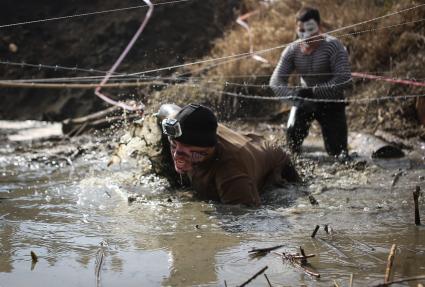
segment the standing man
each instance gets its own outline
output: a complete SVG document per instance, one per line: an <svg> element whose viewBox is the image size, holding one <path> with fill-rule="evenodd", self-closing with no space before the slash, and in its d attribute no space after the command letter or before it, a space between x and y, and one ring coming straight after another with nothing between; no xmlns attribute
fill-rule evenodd
<svg viewBox="0 0 425 287"><path fill-rule="evenodd" d="M300 181L299 176L289 157L282 149L256 137L244 136L218 123L214 113L207 107L195 104L189 104L181 109L177 114L162 121L162 128L164 133L168 138L175 171L181 174L186 174L189 178L196 195L201 199L217 201L227 204L241 204L254 207L261 206L260 196L266 185L283 184L289 181Z"/></svg>
<svg viewBox="0 0 425 287"><path fill-rule="evenodd" d="M345 103L340 101L344 99L344 90L351 87L351 71L347 51L340 41L334 37L321 33L321 24L320 13L316 8L304 7L296 14L298 39L285 48L270 80L270 85L275 94L279 97L286 97L292 100L292 106L287 125L287 143L292 153L300 153L302 144L308 133L313 120L317 120L321 126L325 149L329 155L344 159L348 158L347 139L347 127L345 109ZM293 88L288 87L289 75L294 72L300 75L301 87Z"/></svg>

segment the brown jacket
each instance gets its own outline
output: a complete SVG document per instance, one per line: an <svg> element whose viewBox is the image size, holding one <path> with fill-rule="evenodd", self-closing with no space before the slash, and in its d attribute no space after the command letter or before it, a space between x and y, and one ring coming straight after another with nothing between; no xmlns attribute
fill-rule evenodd
<svg viewBox="0 0 425 287"><path fill-rule="evenodd" d="M263 190L266 184L282 184L288 180L293 181L297 181L299 177L286 153L280 147L274 147L265 141L261 141L255 138L242 135L220 124L217 131L218 137L218 142L214 157L207 161L196 165L189 176L196 193L201 199L218 201L228 204L242 204L250 206L258 206L261 204L260 199L260 194Z"/></svg>

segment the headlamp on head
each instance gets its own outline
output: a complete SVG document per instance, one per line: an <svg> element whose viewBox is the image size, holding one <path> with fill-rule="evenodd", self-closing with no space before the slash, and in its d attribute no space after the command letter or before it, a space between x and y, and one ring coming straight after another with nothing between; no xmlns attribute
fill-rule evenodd
<svg viewBox="0 0 425 287"><path fill-rule="evenodd" d="M175 138L180 137L182 134L181 126L179 120L167 118L162 121L162 125L163 133L170 137Z"/></svg>

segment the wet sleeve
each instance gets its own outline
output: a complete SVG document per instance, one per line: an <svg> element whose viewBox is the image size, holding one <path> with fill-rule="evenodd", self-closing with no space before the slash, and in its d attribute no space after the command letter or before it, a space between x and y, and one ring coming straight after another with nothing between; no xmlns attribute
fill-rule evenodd
<svg viewBox="0 0 425 287"><path fill-rule="evenodd" d="M278 63L270 79L269 84L271 88L277 97L287 97L291 95L291 90L288 86L289 75L295 70L294 57L294 45L289 45L291 46L286 47L282 53Z"/></svg>
<svg viewBox="0 0 425 287"><path fill-rule="evenodd" d="M265 142L265 149L267 152L267 158L266 162L270 163L271 165L275 167L270 178L272 181L280 184L288 182L300 182L301 178L295 167L295 166L290 157L282 148L278 146L272 145L268 142Z"/></svg>
<svg viewBox="0 0 425 287"><path fill-rule="evenodd" d="M282 178L289 182L300 182L302 181L300 176L294 165L291 160L287 159L289 160L285 161L281 168L281 174Z"/></svg>
<svg viewBox="0 0 425 287"><path fill-rule="evenodd" d="M313 90L315 95L319 98L324 99L334 99L343 98L343 93L345 89L352 87L351 68L347 51L343 44L338 41L333 41L330 46L330 53L331 55L329 60L333 76L330 80L326 82L316 86Z"/></svg>
<svg viewBox="0 0 425 287"><path fill-rule="evenodd" d="M239 174L235 175L229 170L226 175L218 176L216 180L218 194L222 203L227 204L242 204L247 206L256 207L261 205L260 197L257 188L255 184L249 176L245 174Z"/></svg>

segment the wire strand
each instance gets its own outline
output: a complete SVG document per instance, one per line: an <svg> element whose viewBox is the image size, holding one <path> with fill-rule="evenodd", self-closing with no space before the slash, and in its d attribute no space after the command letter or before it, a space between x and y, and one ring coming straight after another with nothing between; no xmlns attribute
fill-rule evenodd
<svg viewBox="0 0 425 287"><path fill-rule="evenodd" d="M35 68L42 69L40 68L47 69L59 70L74 71L80 71L84 72L106 74L108 71L99 70L91 68L89 69L87 68L69 67L57 65L35 64L20 62L22 63L17 62L3 61L0 60L0 64L5 65L25 67ZM383 27L359 31L338 35L338 37L344 37L366 33L374 32L375 31L388 29L396 27L425 21L425 18L413 21L405 22ZM147 76L143 75L139 76L139 73L124 74L122 73L114 73L114 76L110 77L112 78L116 77L124 79L125 78L134 79L134 76L138 76L142 78ZM248 56L242 54L241 58L236 58L229 61L217 63L202 69L194 72L196 73L202 70L206 70L216 66L229 63L232 61L239 60ZM94 79L96 77L88 76L86 77L79 77L79 79ZM162 70L169 69L167 68L161 68L156 71ZM323 74L307 74L310 75L325 75ZM264 76L271 76L269 75L261 75ZM291 75L297 75L296 73ZM180 75L179 78L183 78ZM231 77L233 76L225 76L227 77ZM155 71L154 69L150 71ZM67 77L63 79L68 79ZM274 49L274 47L270 49ZM258 77L258 75L255 76Z"/></svg>
<svg viewBox="0 0 425 287"><path fill-rule="evenodd" d="M246 52L248 53L241 53L241 54L225 56L212 59L201 60L199 61L166 67L138 72L129 75L139 75L168 70L200 64L230 59L237 58L239 59L239 57L243 58L247 57L251 57L252 53ZM398 11L381 16L361 22L346 26L327 32L327 34L332 34L344 30L375 21L392 16L399 14L425 6L425 3L419 5ZM274 47L255 51L254 53L259 55L273 51L273 50L285 48L292 43L288 43Z"/></svg>
<svg viewBox="0 0 425 287"><path fill-rule="evenodd" d="M377 102L387 100L408 99L425 97L425 94L403 95L394 96L374 97L339 99L321 99L303 98L295 96L278 97L276 96L268 97L270 96L259 96L239 93L229 92L209 88L203 85L183 83L175 84L183 87L198 88L210 92L233 97L253 100L270 101L288 101L301 100L309 102L332 103L352 103ZM126 83L128 84L105 84L103 88L126 87L136 87L146 85L147 83ZM41 84L37 86L32 86L31 83L21 83L22 87L33 87L41 88L45 87L56 88L65 88L65 85ZM74 84L66 87L69 88L94 88L97 84L87 85ZM169 85L162 82L155 83L148 83L150 86L152 84L159 86L165 86ZM0 86L7 86L7 82L4 81L0 81ZM16 85L18 84L14 83L12 84Z"/></svg>
<svg viewBox="0 0 425 287"><path fill-rule="evenodd" d="M0 29L4 28L13 27L31 24L48 22L53 21L69 19L80 17L98 15L111 13L131 10L143 8L148 8L148 5L139 5L135 6L120 8L106 10L90 12L71 15L63 16L33 20L19 22L15 23L0 25ZM175 4L178 3L183 2L194 1L192 0L173 0L175 1L171 1L153 4L155 6Z"/></svg>
<svg viewBox="0 0 425 287"><path fill-rule="evenodd" d="M241 54L228 56L189 63L147 71L128 74L114 74L111 78L122 80L134 78L134 76L138 76L137 82L132 82L105 84L103 87L137 87L145 85L169 85L169 83L157 82L153 81L147 82L140 82L140 80L147 79L158 79L158 77L147 78L144 74L147 73L191 65L209 62L229 59L234 60L234 56L239 60L245 57L250 57L252 53L243 53ZM37 87L60 88L84 88L88 87L93 88L97 85L83 84L69 84L67 85L62 83L54 84L45 83L40 85L33 82L28 82L0 81L0 86L7 86L9 87L19 85L18 87ZM318 102L339 102L344 103L351 102L374 101L403 98L404 99L422 97L425 95L404 95L402 96L392 96L372 98L350 99L309 99L307 100ZM195 87L226 95L248 99L275 100L279 101L286 100L293 100L298 97L266 97L247 95L223 91L214 90L206 88L201 85L187 84L177 84L182 85ZM0 62L2 64L27 66L35 68L48 68L56 70L60 68L66 70L90 72L95 72L105 74L106 71L91 69L73 68L48 65L39 65L11 62ZM339 28L335 30L328 32L328 34L368 23L418 8L424 6L425 4L421 4L413 7L392 13L351 25ZM424 21L424 19L414 21L406 22L388 26L343 34L338 37L357 34L392 28L398 26ZM265 53L278 48L283 48L287 44L254 52L257 53ZM189 1L189 0L184 0L180 1L174 1L171 3ZM88 80L88 77L81 77L83 78ZM232 83L231 84L240 85L242 84ZM250 85L257 87L259 85ZM93 79L98 77L90 77ZM177 76L176 80L180 80ZM192 80L192 76L188 78Z"/></svg>
<svg viewBox="0 0 425 287"><path fill-rule="evenodd" d="M124 74L111 77L110 81L120 82L121 81L150 81L154 80L159 81L192 81L199 82L205 78L197 76L199 77L190 76L192 77L170 76L146 76L142 77L136 76L128 76L125 74ZM16 79L4 80L10 82L23 83L27 82L34 83L60 83L81 82L85 83L96 82L104 76L98 76L80 77L76 77L43 78L33 79ZM241 74L243 75L217 76L209 76L208 79L222 79L222 81L207 80L207 82L220 83L227 83L227 85L242 85L242 83L232 82L224 79L237 79L241 78L243 79L250 78L254 79L269 78L272 74L263 75ZM390 75L399 80L421 81L425 81L425 78L421 78L396 75L393 71L362 71L354 73L362 74L366 74L370 76ZM283 76L319 76L340 75L344 73L333 73L313 73L301 74L297 73L287 74L283 74ZM249 87L262 87L263 85L244 83L243 85L247 85ZM268 86L268 81L263 84Z"/></svg>

